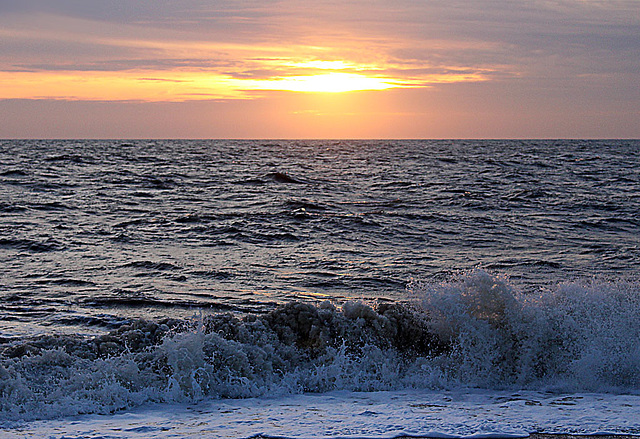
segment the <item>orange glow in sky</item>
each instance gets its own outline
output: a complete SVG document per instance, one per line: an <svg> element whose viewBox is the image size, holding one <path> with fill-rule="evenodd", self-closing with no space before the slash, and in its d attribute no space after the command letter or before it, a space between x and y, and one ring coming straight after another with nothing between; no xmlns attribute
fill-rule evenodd
<svg viewBox="0 0 640 439"><path fill-rule="evenodd" d="M248 92L272 91L341 93L353 91L376 90L414 86L411 82L398 79L367 76L353 73L324 73L315 75L287 76L262 79L239 79L220 75L197 72L163 72L138 72L114 73L74 72L0 73L0 82L4 84L0 99L41 99L138 101L177 101L211 99L249 99Z"/></svg>
<svg viewBox="0 0 640 439"><path fill-rule="evenodd" d="M640 27L640 2L563 0L525 5L484 0L464 5L448 1L382 0L378 2L319 0L312 7L292 0L268 1L222 0L213 4L199 0L154 3L137 0L110 0L103 2L77 2L62 0L29 0L0 4L0 110L4 118L0 126L0 137L323 137L640 137L640 64L640 34L628 31ZM124 131L132 116L124 116L127 111L139 119ZM157 122L167 116L172 124ZM340 94L340 99L322 98Z"/></svg>
<svg viewBox="0 0 640 439"><path fill-rule="evenodd" d="M21 72L0 72L0 81L5 85L0 91L0 99L37 99L107 101L144 101L149 102L218 99L250 99L260 96L260 91L272 91L322 93L338 93L358 91L379 91L397 88L423 88L440 83L485 81L484 74L489 72L479 70L460 73L453 69L445 73L430 73L410 76L397 69L394 76L388 75L389 65L359 65L348 61L332 60L293 61L287 58L262 60L248 60L252 70L268 72L258 75L245 75L241 72L224 73L214 69L191 70L179 68L161 70L81 71L68 69ZM244 54L240 53L238 59Z"/></svg>

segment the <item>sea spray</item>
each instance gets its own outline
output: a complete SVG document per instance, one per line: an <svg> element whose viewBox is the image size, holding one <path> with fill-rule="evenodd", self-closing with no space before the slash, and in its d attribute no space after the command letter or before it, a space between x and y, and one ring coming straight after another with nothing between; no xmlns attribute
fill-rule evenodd
<svg viewBox="0 0 640 439"><path fill-rule="evenodd" d="M158 322L136 321L108 334L91 339L72 336L47 336L17 342L4 348L1 355L0 416L6 420L46 418L84 413L107 413L148 402L193 401L205 398L239 398L281 393L321 392L338 389L370 391L392 389L401 385L411 360L445 348L430 332L427 324L402 304L383 304L374 309L361 303L347 303L339 310L327 302L318 306L294 301L262 316L250 315L242 318L229 314L212 315L192 323L169 320Z"/></svg>
<svg viewBox="0 0 640 439"><path fill-rule="evenodd" d="M48 336L6 343L0 355L0 419L5 421L47 418L85 413L108 413L150 402L196 401L209 398L238 398L307 392L469 388L640 393L640 315L638 283L576 282L530 293L519 292L504 278L477 269L444 283L413 283L407 302L370 305L351 301L338 308L328 302L317 304L292 302L265 314L249 315L216 314L192 321L134 321L100 337Z"/></svg>
<svg viewBox="0 0 640 439"><path fill-rule="evenodd" d="M640 387L640 285L636 282L578 281L560 284L534 292L524 293L509 285L504 277L494 276L482 270L475 270L454 280L438 284L426 284L415 282L411 287L413 300L430 316L430 325L436 335L453 348L440 363L450 380L468 385L489 388L520 388L574 392L580 391L609 392L638 392Z"/></svg>

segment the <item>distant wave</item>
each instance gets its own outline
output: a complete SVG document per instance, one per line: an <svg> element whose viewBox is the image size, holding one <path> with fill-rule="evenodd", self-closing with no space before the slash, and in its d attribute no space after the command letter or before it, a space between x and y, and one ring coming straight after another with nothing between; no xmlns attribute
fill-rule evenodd
<svg viewBox="0 0 640 439"><path fill-rule="evenodd" d="M27 176L28 174L27 172L20 169L11 169L9 170L0 172L0 176L11 177L18 177Z"/></svg>
<svg viewBox="0 0 640 439"><path fill-rule="evenodd" d="M54 240L50 239L46 241L40 241L28 239L0 238L0 248L7 248L19 250L25 250L36 253L56 251L62 249L63 247L60 243Z"/></svg>
<svg viewBox="0 0 640 439"><path fill-rule="evenodd" d="M307 183L299 178L294 177L282 172L272 172L265 175L271 181L279 183L298 184L302 184Z"/></svg>
<svg viewBox="0 0 640 439"><path fill-rule="evenodd" d="M318 305L293 302L261 315L216 314L194 321L168 320L131 322L107 334L92 338L56 335L9 341L0 346L0 421L39 419L86 413L108 413L149 402L183 401L336 390L369 391L410 388L437 389L476 387L495 389L525 389L551 391L640 393L640 284L631 282L590 282L561 284L537 293L521 293L500 277L476 270L444 283L414 283L407 303L380 303L375 306L349 301L339 309L327 301Z"/></svg>

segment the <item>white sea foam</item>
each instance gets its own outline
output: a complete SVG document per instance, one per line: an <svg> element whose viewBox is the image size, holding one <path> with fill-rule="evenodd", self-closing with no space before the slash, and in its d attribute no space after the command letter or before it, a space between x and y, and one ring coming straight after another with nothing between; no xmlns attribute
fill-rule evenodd
<svg viewBox="0 0 640 439"><path fill-rule="evenodd" d="M492 391L467 389L452 391L431 391L417 390L370 392L335 391L326 393L242 399L208 401L197 404L166 404L137 409L110 416L90 415L62 420L41 421L18 425L0 432L6 439L34 437L99 439L194 437L213 438L234 438L265 437L321 439L328 438L395 438L401 436L424 436L446 438L523 437L533 432L591 434L615 433L640 434L640 396L589 394L556 394L526 391L522 392Z"/></svg>
<svg viewBox="0 0 640 439"><path fill-rule="evenodd" d="M317 307L295 302L268 314L240 319L230 315L211 316L188 328L176 322L138 322L94 339L64 336L29 340L6 347L0 358L0 422L9 427L24 421L90 414L108 414L152 403L168 404L205 403L251 407L251 402L211 400L279 396L284 402L298 394L330 395L326 392L344 391L347 399L374 398L373 394L352 392L381 392L391 405L396 397L437 399L450 392L462 398L467 392L482 392L488 399L520 392L533 392L538 399L559 398L561 393L582 401L609 401L621 410L617 423L590 427L590 433L609 426L614 431L629 431L635 426L621 423L629 413L617 402L629 397L635 405L640 391L640 313L638 284L623 282L587 282L562 284L535 294L518 292L503 278L477 270L449 282L437 284L413 284L409 304L382 304L374 308L353 301L338 309L327 303ZM502 425L499 421L477 425L471 416L464 425L477 426L454 434L473 434ZM454 419L445 417L432 431L449 432L444 426ZM564 425L573 428L583 422L569 416ZM393 434L387 420L382 435ZM584 397L585 392L604 396ZM346 429L338 434L348 436Z"/></svg>
<svg viewBox="0 0 640 439"><path fill-rule="evenodd" d="M442 284L413 284L413 295L422 308L428 312L431 318L430 325L441 338L452 341L454 350L442 358L443 369L450 378L464 384L492 388L514 387L562 391L640 392L640 284L629 282L584 281L560 284L537 293L522 293L511 287L505 279L491 275L481 270L477 270L455 281Z"/></svg>

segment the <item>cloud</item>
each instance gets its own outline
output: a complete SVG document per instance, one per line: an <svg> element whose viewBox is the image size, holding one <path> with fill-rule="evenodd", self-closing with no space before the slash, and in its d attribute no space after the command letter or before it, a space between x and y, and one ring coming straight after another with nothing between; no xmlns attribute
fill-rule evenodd
<svg viewBox="0 0 640 439"><path fill-rule="evenodd" d="M312 5L298 1L234 0L211 1L199 0L105 0L97 3L84 0L23 0L0 2L0 71L41 73L52 84L59 84L65 74L74 81L97 81L86 99L107 99L93 92L111 86L128 91L121 99L130 99L140 78L154 78L158 84L182 84L186 87L153 91L153 99L186 99L203 96L246 99L262 87L267 90L290 79L331 73L355 74L415 87L463 82L518 81L544 86L586 79L595 87L615 83L628 90L640 71L640 7L637 0L533 0L525 2L510 0L482 0L471 2L459 0L317 0ZM67 96L74 88L68 83L60 98ZM199 84L188 91L185 84ZM150 91L150 83L140 89ZM145 93L140 99L152 99Z"/></svg>

